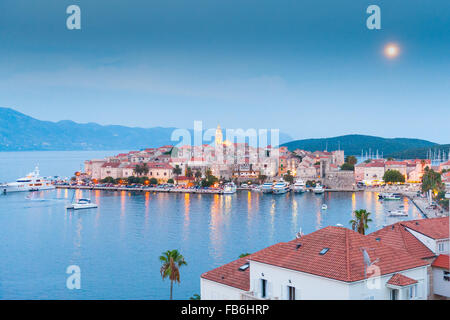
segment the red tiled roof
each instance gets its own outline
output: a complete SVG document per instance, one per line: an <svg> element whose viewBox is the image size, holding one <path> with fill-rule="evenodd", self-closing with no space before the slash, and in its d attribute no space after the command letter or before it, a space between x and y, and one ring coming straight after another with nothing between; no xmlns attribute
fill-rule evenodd
<svg viewBox="0 0 450 320"><path fill-rule="evenodd" d="M119 167L121 163L119 162L107 162L103 164L102 167L103 168L109 167L114 168L115 168Z"/></svg>
<svg viewBox="0 0 450 320"><path fill-rule="evenodd" d="M450 270L450 256L442 254L438 256L432 264L432 267L436 267L446 269L446 270Z"/></svg>
<svg viewBox="0 0 450 320"><path fill-rule="evenodd" d="M396 249L378 242L372 237L362 235L346 228L330 226L289 242L279 243L250 255L246 257L210 271L203 274L202 278L214 281L244 290L249 290L249 275L237 269L247 260L253 261L311 274L342 281L349 282L363 280L365 276L365 267L362 249L367 251L372 261L379 260L375 263L380 269L381 274L388 274L427 265L427 262L411 256L403 250ZM324 255L318 254L325 248L329 249Z"/></svg>
<svg viewBox="0 0 450 320"><path fill-rule="evenodd" d="M325 277L348 282L356 281L364 279L364 265L362 249L366 249L372 261L379 259L376 264L381 270L381 274L387 274L426 265L426 262L411 256L405 252L380 243L371 237L365 236L348 229L340 227L330 226L287 243L273 254L253 254L250 259L256 261L298 271L314 274ZM324 256L318 253L325 248L329 248L329 250ZM300 248L296 250L297 244L301 244Z"/></svg>
<svg viewBox="0 0 450 320"><path fill-rule="evenodd" d="M397 273L393 275L387 283L391 285L400 286L406 286L414 284L418 282L418 281L408 277L399 273Z"/></svg>
<svg viewBox="0 0 450 320"><path fill-rule="evenodd" d="M386 163L385 163L387 166L392 165L406 165L406 162L402 161L386 161Z"/></svg>
<svg viewBox="0 0 450 320"><path fill-rule="evenodd" d="M146 165L151 169L172 169L174 168L170 165L166 163L150 163L150 162Z"/></svg>
<svg viewBox="0 0 450 320"><path fill-rule="evenodd" d="M434 218L415 220L406 221L402 222L404 226L429 237L433 239L445 239L449 238L449 217L443 217L441 218Z"/></svg>
<svg viewBox="0 0 450 320"><path fill-rule="evenodd" d="M392 247L396 249L402 250L406 250L409 254L417 258L421 259L430 258L435 256L435 254L419 240L408 231L402 224L402 222L399 222L392 225L383 228L368 235L377 240L378 238L381 243Z"/></svg>

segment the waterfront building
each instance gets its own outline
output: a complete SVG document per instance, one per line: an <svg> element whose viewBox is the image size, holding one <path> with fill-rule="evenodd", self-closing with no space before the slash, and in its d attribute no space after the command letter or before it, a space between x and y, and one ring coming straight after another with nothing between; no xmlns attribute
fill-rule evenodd
<svg viewBox="0 0 450 320"><path fill-rule="evenodd" d="M147 176L150 178L155 178L157 179L159 183L166 183L168 179L174 178L173 175L173 167L167 163L148 163L149 172Z"/></svg>
<svg viewBox="0 0 450 320"><path fill-rule="evenodd" d="M201 275L201 299L271 299L292 300L315 299L427 299L428 282L427 267L430 262L412 256L404 250L386 245L369 236L362 235L346 228L329 226L289 242L279 243L205 273Z"/></svg>

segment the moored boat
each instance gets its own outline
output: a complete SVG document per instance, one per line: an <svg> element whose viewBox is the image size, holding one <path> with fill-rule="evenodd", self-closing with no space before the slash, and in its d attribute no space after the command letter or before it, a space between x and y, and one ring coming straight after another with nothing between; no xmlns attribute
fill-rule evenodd
<svg viewBox="0 0 450 320"><path fill-rule="evenodd" d="M298 193L302 193L306 191L306 185L304 181L300 179L299 179L294 183L293 188L294 192Z"/></svg>
<svg viewBox="0 0 450 320"><path fill-rule="evenodd" d="M313 190L314 193L319 194L323 194L325 191L323 187L324 186L322 186L319 184L317 184L315 188Z"/></svg>
<svg viewBox="0 0 450 320"><path fill-rule="evenodd" d="M272 193L272 189L273 185L272 183L264 183L261 187L261 191L264 193Z"/></svg>
<svg viewBox="0 0 450 320"><path fill-rule="evenodd" d="M223 194L231 194L236 193L237 188L235 184L232 182L228 183L227 182L224 186L223 190Z"/></svg>
<svg viewBox="0 0 450 320"><path fill-rule="evenodd" d="M289 186L286 182L282 181L280 181L275 184L272 189L273 194L283 194L288 192L289 190Z"/></svg>
<svg viewBox="0 0 450 320"><path fill-rule="evenodd" d="M47 190L54 189L55 187L50 180L40 176L39 169L37 166L34 171L30 173L25 177L17 179L15 182L5 183L7 184L0 185L0 190L2 193L19 192L25 192Z"/></svg>

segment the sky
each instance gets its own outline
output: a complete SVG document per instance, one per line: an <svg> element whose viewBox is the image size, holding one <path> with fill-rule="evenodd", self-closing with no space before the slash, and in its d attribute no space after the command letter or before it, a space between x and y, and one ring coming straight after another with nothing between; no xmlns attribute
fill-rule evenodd
<svg viewBox="0 0 450 320"><path fill-rule="evenodd" d="M450 2L446 0L388 0L307 0L189 0L1 0L0 5L0 106L9 107L39 119L52 121L67 120L145 127L153 126L192 128L194 120L202 120L205 127L277 129L299 139L326 137L357 133L389 137L421 138L440 143L450 143ZM66 26L66 8L74 3L81 8L81 30L68 30ZM367 6L377 4L381 10L381 30L369 30L366 26ZM388 43L396 43L401 54L390 60L382 52Z"/></svg>

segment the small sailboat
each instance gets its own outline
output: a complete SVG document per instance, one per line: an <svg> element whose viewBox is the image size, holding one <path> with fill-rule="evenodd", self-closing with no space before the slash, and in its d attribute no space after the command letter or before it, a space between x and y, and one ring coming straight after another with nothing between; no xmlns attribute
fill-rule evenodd
<svg viewBox="0 0 450 320"><path fill-rule="evenodd" d="M321 208L323 210L327 210L328 208L329 207L325 204L323 204Z"/></svg>

